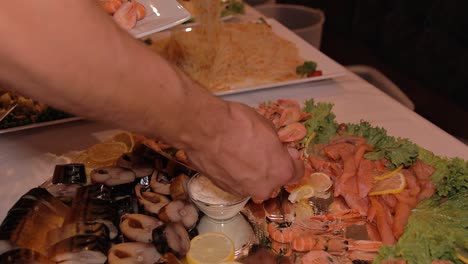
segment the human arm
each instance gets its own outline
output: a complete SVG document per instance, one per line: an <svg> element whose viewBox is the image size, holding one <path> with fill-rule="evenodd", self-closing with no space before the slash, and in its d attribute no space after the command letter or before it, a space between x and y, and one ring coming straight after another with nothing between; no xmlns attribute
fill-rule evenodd
<svg viewBox="0 0 468 264"><path fill-rule="evenodd" d="M275 188L290 181L296 174L302 174L277 138L274 129L252 110L243 105L223 101L202 88L166 61L121 30L98 6L94 0L76 0L24 1L6 1L0 11L0 84L53 106L87 118L107 121L133 131L158 138L186 151L197 168L212 177L220 186L235 192L263 199Z"/></svg>

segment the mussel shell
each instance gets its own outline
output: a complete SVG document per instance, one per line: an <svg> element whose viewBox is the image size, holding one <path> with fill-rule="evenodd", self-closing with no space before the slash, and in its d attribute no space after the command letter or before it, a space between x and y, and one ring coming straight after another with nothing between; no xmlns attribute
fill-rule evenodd
<svg viewBox="0 0 468 264"><path fill-rule="evenodd" d="M55 262L50 261L47 257L37 252L30 249L22 248L18 248L5 252L0 255L0 263L5 264L52 264Z"/></svg>
<svg viewBox="0 0 468 264"><path fill-rule="evenodd" d="M84 164L74 163L69 164L63 164L55 166L54 173L52 179L52 183L55 184L61 183L64 184L86 184L87 180Z"/></svg>

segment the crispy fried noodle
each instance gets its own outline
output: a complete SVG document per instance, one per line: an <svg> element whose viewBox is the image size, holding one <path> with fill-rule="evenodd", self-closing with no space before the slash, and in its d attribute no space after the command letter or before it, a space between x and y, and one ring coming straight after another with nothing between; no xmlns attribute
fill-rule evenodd
<svg viewBox="0 0 468 264"><path fill-rule="evenodd" d="M197 81L210 90L218 91L285 81L298 78L295 70L297 65L301 64L304 60L299 56L297 48L293 43L281 38L274 33L268 24L255 22L237 23L220 23L218 13L211 10L219 10L221 4L217 1L205 0L198 0L195 7L205 11L197 14L205 14L200 17L200 25L188 29L173 31L170 37L154 42L153 49L177 65L193 79Z"/></svg>

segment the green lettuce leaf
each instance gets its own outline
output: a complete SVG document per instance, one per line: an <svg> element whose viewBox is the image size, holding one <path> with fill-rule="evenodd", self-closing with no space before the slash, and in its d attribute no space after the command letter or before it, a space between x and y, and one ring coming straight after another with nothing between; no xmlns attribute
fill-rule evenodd
<svg viewBox="0 0 468 264"><path fill-rule="evenodd" d="M331 137L335 136L337 133L338 124L335 120L335 114L332 112L333 104L329 103L314 103L314 99L310 99L304 102L303 112L311 113L311 117L303 123L307 129L307 135L302 141L303 144L308 140L310 136L315 135L313 139L313 143L327 143Z"/></svg>
<svg viewBox="0 0 468 264"><path fill-rule="evenodd" d="M395 246L391 247L382 247L379 251L379 256L375 259L374 263L380 263L383 259L400 258L404 258L408 264L426 263L430 263L434 260L449 260L455 263L462 263L456 256L456 248L468 248L468 192L466 189L455 194L451 198L442 201L436 196L422 202L413 212L405 229L404 233Z"/></svg>
<svg viewBox="0 0 468 264"><path fill-rule="evenodd" d="M419 148L419 158L436 169L436 171L431 175L431 179L433 183L437 186L437 195L440 197L450 197L459 192L463 190L468 190L468 161L465 161L459 158L455 158L449 159L441 157L435 155L431 152L422 148Z"/></svg>
<svg viewBox="0 0 468 264"><path fill-rule="evenodd" d="M412 165L417 160L418 154L418 146L407 139L393 137L388 135L385 129L378 127L374 127L369 123L365 121L362 121L358 124L346 124L346 134L360 136L366 138L368 143L374 147L374 151L366 153L364 157L370 160L378 160L386 157L392 164L392 169L402 165L406 167Z"/></svg>

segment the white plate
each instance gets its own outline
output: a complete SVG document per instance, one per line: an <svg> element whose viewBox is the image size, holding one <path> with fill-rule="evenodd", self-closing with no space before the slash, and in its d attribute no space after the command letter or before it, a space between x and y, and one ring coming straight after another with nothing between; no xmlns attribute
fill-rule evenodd
<svg viewBox="0 0 468 264"><path fill-rule="evenodd" d="M220 96L223 95L233 94L258 90L271 88L281 86L297 84L322 80L341 76L346 74L346 69L342 66L334 61L287 28L272 18L266 20L271 26L273 31L279 36L296 44L299 51L300 56L306 60L316 61L317 65L317 69L322 71L322 75L317 77L299 78L296 80L285 81L250 87L244 87L234 88L230 90L215 92L215 94Z"/></svg>
<svg viewBox="0 0 468 264"><path fill-rule="evenodd" d="M145 18L137 22L136 26L129 32L136 38L141 38L147 35L167 29L173 27L182 23L188 20L191 16L189 12L181 5L175 0L139 0L139 2L145 6L146 10L146 14Z"/></svg>
<svg viewBox="0 0 468 264"><path fill-rule="evenodd" d="M69 118L65 118L48 121L19 126L2 129L0 129L0 134L2 134L19 131L36 128L47 126L56 125L84 119L80 117L67 117Z"/></svg>

